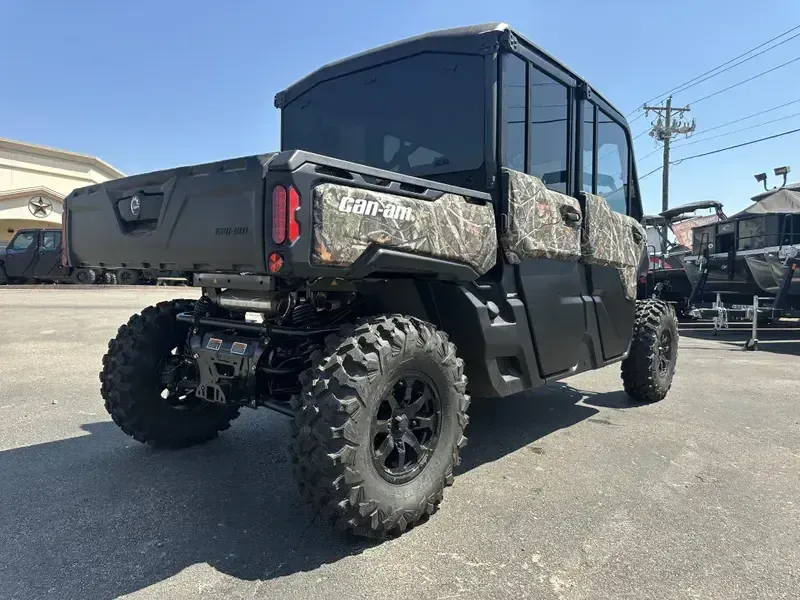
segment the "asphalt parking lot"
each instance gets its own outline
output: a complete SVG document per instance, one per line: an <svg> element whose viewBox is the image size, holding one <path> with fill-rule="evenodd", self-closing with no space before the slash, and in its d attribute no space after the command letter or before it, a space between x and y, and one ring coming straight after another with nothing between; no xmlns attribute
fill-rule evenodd
<svg viewBox="0 0 800 600"><path fill-rule="evenodd" d="M510 598L618 600L798 598L800 575L800 343L765 339L759 352L744 352L739 345L747 335L728 332L714 339L691 328L682 336L678 370L671 395L658 405L631 406L623 395L616 366L513 398L474 401L463 464L438 513L428 523L395 540L378 545L348 538L317 522L298 501L284 454L286 418L267 411L248 411L214 443L182 451L157 451L130 440L110 422L99 397L98 370L108 340L131 313L162 298L191 294L188 288L122 288L87 290L55 288L0 289L0 599L231 598L414 598L439 599ZM800 340L800 330L786 334Z"/></svg>

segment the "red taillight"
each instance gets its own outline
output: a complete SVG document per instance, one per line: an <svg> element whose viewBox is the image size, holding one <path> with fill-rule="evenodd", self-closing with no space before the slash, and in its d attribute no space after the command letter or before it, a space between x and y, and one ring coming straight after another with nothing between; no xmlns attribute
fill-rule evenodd
<svg viewBox="0 0 800 600"><path fill-rule="evenodd" d="M287 210L287 193L285 187L278 185L273 188L272 195L272 239L275 244L280 244L284 242L286 238Z"/></svg>
<svg viewBox="0 0 800 600"><path fill-rule="evenodd" d="M300 235L300 229L299 224L296 219L296 213L300 205L300 200L298 192L294 187L289 187L289 199L288 206L289 204L288 221L288 238L290 242L294 242Z"/></svg>

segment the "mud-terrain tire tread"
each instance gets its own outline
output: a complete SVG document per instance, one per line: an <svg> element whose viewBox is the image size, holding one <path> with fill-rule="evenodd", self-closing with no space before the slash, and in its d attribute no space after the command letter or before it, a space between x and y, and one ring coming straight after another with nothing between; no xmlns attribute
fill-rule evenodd
<svg viewBox="0 0 800 600"><path fill-rule="evenodd" d="M431 324L408 316L393 314L362 318L355 323L342 326L338 332L327 337L324 350L313 353L311 367L301 375L302 392L291 399L295 416L291 426L290 461L301 496L320 515L337 528L361 536L379 539L396 536L426 520L439 509L445 487L453 484L453 469L460 464L459 452L466 444L465 429L469 421L467 411L470 401L467 394L463 360L457 357L456 348L444 333ZM387 356L420 352L436 357L449 374L448 378L457 399L455 409L457 425L444 475L432 489L426 490L414 510L397 509L389 514L379 507L374 499L365 497L362 475L352 467L356 446L353 417L361 410L371 411L374 406L368 396L370 380L383 374Z"/></svg>
<svg viewBox="0 0 800 600"><path fill-rule="evenodd" d="M636 401L644 403L657 402L665 398L672 385L677 359L677 346L679 337L677 316L671 304L662 300L648 299L637 301L633 334L629 353L622 363L621 373L625 392ZM666 381L662 381L658 374L655 358L661 332L666 326L672 330L674 348L672 356L672 368Z"/></svg>
<svg viewBox="0 0 800 600"><path fill-rule="evenodd" d="M199 410L183 413L170 408L152 396L153 390L149 388L160 358L158 350L171 335L178 346L186 330L177 326L176 313L193 310L194 301L181 299L160 302L131 317L128 322L119 328L116 336L109 341L107 354L102 359L103 367L99 375L105 407L114 422L127 434L137 441L157 447L182 448L207 442L217 437L218 433L229 428L231 421L238 417L240 408L208 403Z"/></svg>

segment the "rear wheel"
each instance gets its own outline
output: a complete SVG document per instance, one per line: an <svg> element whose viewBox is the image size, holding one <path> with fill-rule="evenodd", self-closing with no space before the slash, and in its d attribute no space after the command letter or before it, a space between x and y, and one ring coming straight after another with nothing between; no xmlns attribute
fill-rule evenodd
<svg viewBox="0 0 800 600"><path fill-rule="evenodd" d="M444 487L453 483L453 470L459 462L459 450L467 443L463 433L468 421L466 385L462 362L446 335L430 324L404 316L371 317L346 327L326 340L325 349L312 355L312 367L302 375L302 392L291 401L295 412L290 449L293 471L304 498L338 527L363 536L380 538L401 533L435 513L442 499Z"/></svg>
<svg viewBox="0 0 800 600"><path fill-rule="evenodd" d="M678 346L678 322L673 307L667 302L651 299L642 301L637 301L635 323L629 356L622 362L622 377L625 391L635 400L641 402L655 402L663 399L671 387L677 360Z"/></svg>
<svg viewBox="0 0 800 600"><path fill-rule="evenodd" d="M117 336L110 341L108 353L103 357L103 368L100 374L101 392L107 410L116 424L126 433L138 441L156 446L184 447L208 441L229 427L230 421L238 416L239 408L200 400L191 391L180 388L181 374L186 367L181 351L186 339L189 325L176 321L176 315L181 312L191 311L194 303L189 300L171 300L149 307L133 317L119 329Z"/></svg>
<svg viewBox="0 0 800 600"><path fill-rule="evenodd" d="M78 268L80 269L75 269L71 275L71 280L76 284L85 284L87 285L96 283L97 276L95 272L91 269L85 268Z"/></svg>

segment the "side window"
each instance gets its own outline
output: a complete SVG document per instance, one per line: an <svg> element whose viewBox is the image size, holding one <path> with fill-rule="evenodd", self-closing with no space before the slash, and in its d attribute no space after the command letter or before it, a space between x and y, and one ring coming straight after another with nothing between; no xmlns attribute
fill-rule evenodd
<svg viewBox="0 0 800 600"><path fill-rule="evenodd" d="M530 124L529 136L530 140L530 149L527 172L541 179L547 187L566 194L568 177L569 91L566 86L536 68L531 67L529 80Z"/></svg>
<svg viewBox="0 0 800 600"><path fill-rule="evenodd" d="M582 136L583 141L582 154L583 171L582 176L582 191L589 193L594 193L594 130L595 108L591 101L583 100L583 113Z"/></svg>
<svg viewBox="0 0 800 600"><path fill-rule="evenodd" d="M628 146L624 129L601 110L597 110L597 194L605 198L613 210L623 214L627 214L627 199L629 160Z"/></svg>
<svg viewBox="0 0 800 600"><path fill-rule="evenodd" d="M52 232L44 232L42 238L42 250L56 250L60 243L61 233L56 231Z"/></svg>
<svg viewBox="0 0 800 600"><path fill-rule="evenodd" d="M16 237L10 247L15 250L24 250L28 248L34 241L35 233L22 233Z"/></svg>
<svg viewBox="0 0 800 600"><path fill-rule="evenodd" d="M511 54L503 54L503 96L505 150L504 165L508 168L522 172L526 172L525 163L526 99L526 63L520 58Z"/></svg>

